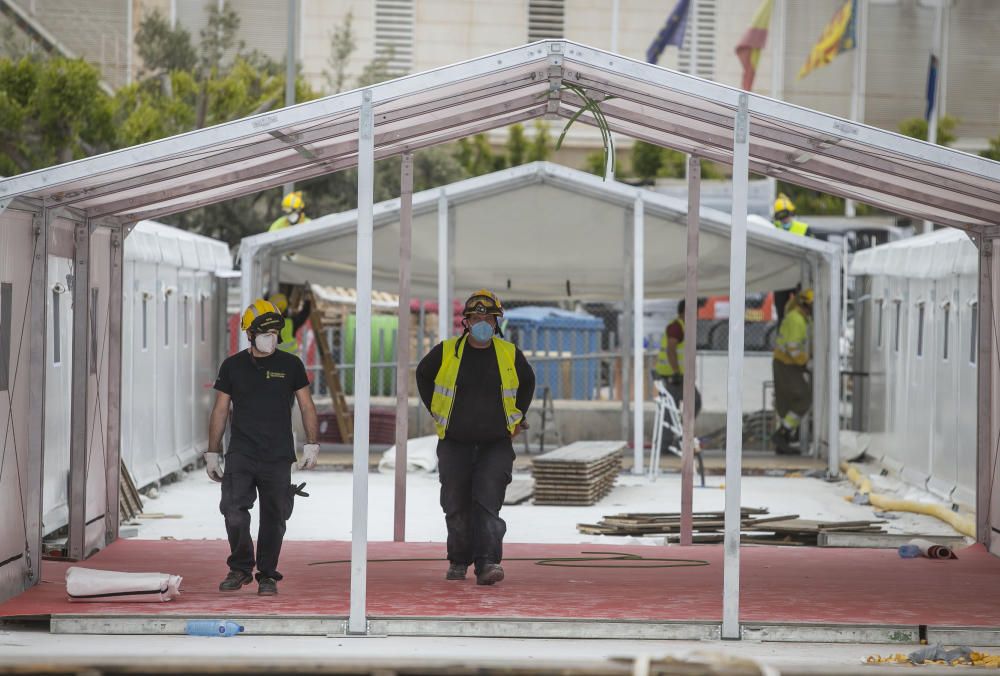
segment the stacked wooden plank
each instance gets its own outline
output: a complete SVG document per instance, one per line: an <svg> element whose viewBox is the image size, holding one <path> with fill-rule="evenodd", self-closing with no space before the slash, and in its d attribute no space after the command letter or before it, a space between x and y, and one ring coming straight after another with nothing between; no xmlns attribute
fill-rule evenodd
<svg viewBox="0 0 1000 676"><path fill-rule="evenodd" d="M121 524L130 521L143 512L143 507L141 497L135 485L132 477L124 462L120 461L120 468L119 495L120 521Z"/></svg>
<svg viewBox="0 0 1000 676"><path fill-rule="evenodd" d="M534 505L592 505L609 493L621 468L621 454L627 444L623 441L578 441L535 458L532 462L532 472L535 484L534 493Z"/></svg>
<svg viewBox="0 0 1000 676"><path fill-rule="evenodd" d="M743 507L741 511L741 541L745 543L816 546L821 533L883 533L882 525L886 521L818 521L801 519L796 515L769 516L767 509ZM578 531L585 534L628 536L665 536L666 543L679 541L680 529L680 513L626 513L606 516L596 524L578 524ZM692 541L696 543L708 543L723 542L724 511L693 513Z"/></svg>

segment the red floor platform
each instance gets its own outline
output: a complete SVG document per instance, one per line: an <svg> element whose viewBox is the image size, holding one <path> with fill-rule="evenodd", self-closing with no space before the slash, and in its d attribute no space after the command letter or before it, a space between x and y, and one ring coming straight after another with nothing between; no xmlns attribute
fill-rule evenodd
<svg viewBox="0 0 1000 676"><path fill-rule="evenodd" d="M371 561L368 568L367 607L370 618L471 618L525 620L565 619L662 622L721 622L722 612L723 548L717 545L686 547L509 544L505 546L507 579L494 587L477 586L471 572L467 581L444 581L443 543L371 543L369 559L407 559L389 562ZM742 548L740 618L742 622L842 625L913 625L1000 628L1000 560L976 545L958 551L958 560L900 559L894 550L750 546ZM224 595L216 587L226 572L226 541L157 541L119 540L81 565L94 568L138 572L162 572L183 575L182 595L168 603L70 603L65 596L64 573L69 563L45 561L40 585L0 605L0 618L77 616L240 617L345 617L349 611L349 564L308 565L314 562L349 558L350 542L286 542L281 559L282 580L277 597L257 597L255 585ZM708 561L704 567L636 568L653 562L611 562L626 568L537 566L534 559L550 557L581 557L583 552L617 553Z"/></svg>

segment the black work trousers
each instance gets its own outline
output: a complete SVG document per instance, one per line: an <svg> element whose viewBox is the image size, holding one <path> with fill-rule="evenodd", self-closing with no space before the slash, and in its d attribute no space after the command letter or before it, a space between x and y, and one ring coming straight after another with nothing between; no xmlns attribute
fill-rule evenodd
<svg viewBox="0 0 1000 676"><path fill-rule="evenodd" d="M506 530L506 523L499 515L504 499L506 487L511 481L515 455L510 437L483 443L461 443L446 439L439 440L437 447L441 487L440 502L444 511L448 530L447 550L449 562L464 565L474 564L477 573L485 563L500 563L502 559L502 543Z"/></svg>
<svg viewBox="0 0 1000 676"><path fill-rule="evenodd" d="M288 460L274 461L263 461L238 453L231 453L226 456L223 478L220 510L224 517L231 553L227 560L228 568L252 574L256 565L258 579L265 577L281 580L282 576L277 569L280 552L286 528L286 521L291 512L291 464ZM256 556L250 527L251 519L250 510L259 496L260 501L258 537Z"/></svg>

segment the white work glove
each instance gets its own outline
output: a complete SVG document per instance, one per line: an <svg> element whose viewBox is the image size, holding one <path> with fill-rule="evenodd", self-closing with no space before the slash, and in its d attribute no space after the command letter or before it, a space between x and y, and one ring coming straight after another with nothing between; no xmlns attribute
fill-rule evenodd
<svg viewBox="0 0 1000 676"><path fill-rule="evenodd" d="M319 444L310 444L308 443L303 445L303 453L302 458L296 467L301 470L311 470L315 468L317 464L319 449Z"/></svg>
<svg viewBox="0 0 1000 676"><path fill-rule="evenodd" d="M217 482L221 482L224 473L221 464L221 453L207 452L204 455L206 462L206 471L210 479Z"/></svg>

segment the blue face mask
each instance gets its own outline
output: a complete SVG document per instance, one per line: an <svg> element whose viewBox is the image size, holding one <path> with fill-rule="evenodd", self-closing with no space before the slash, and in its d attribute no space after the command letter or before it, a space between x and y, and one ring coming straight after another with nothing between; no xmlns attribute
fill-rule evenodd
<svg viewBox="0 0 1000 676"><path fill-rule="evenodd" d="M494 328L488 321L481 321L471 325L470 330L470 335L479 342L486 342L490 340L494 333Z"/></svg>

